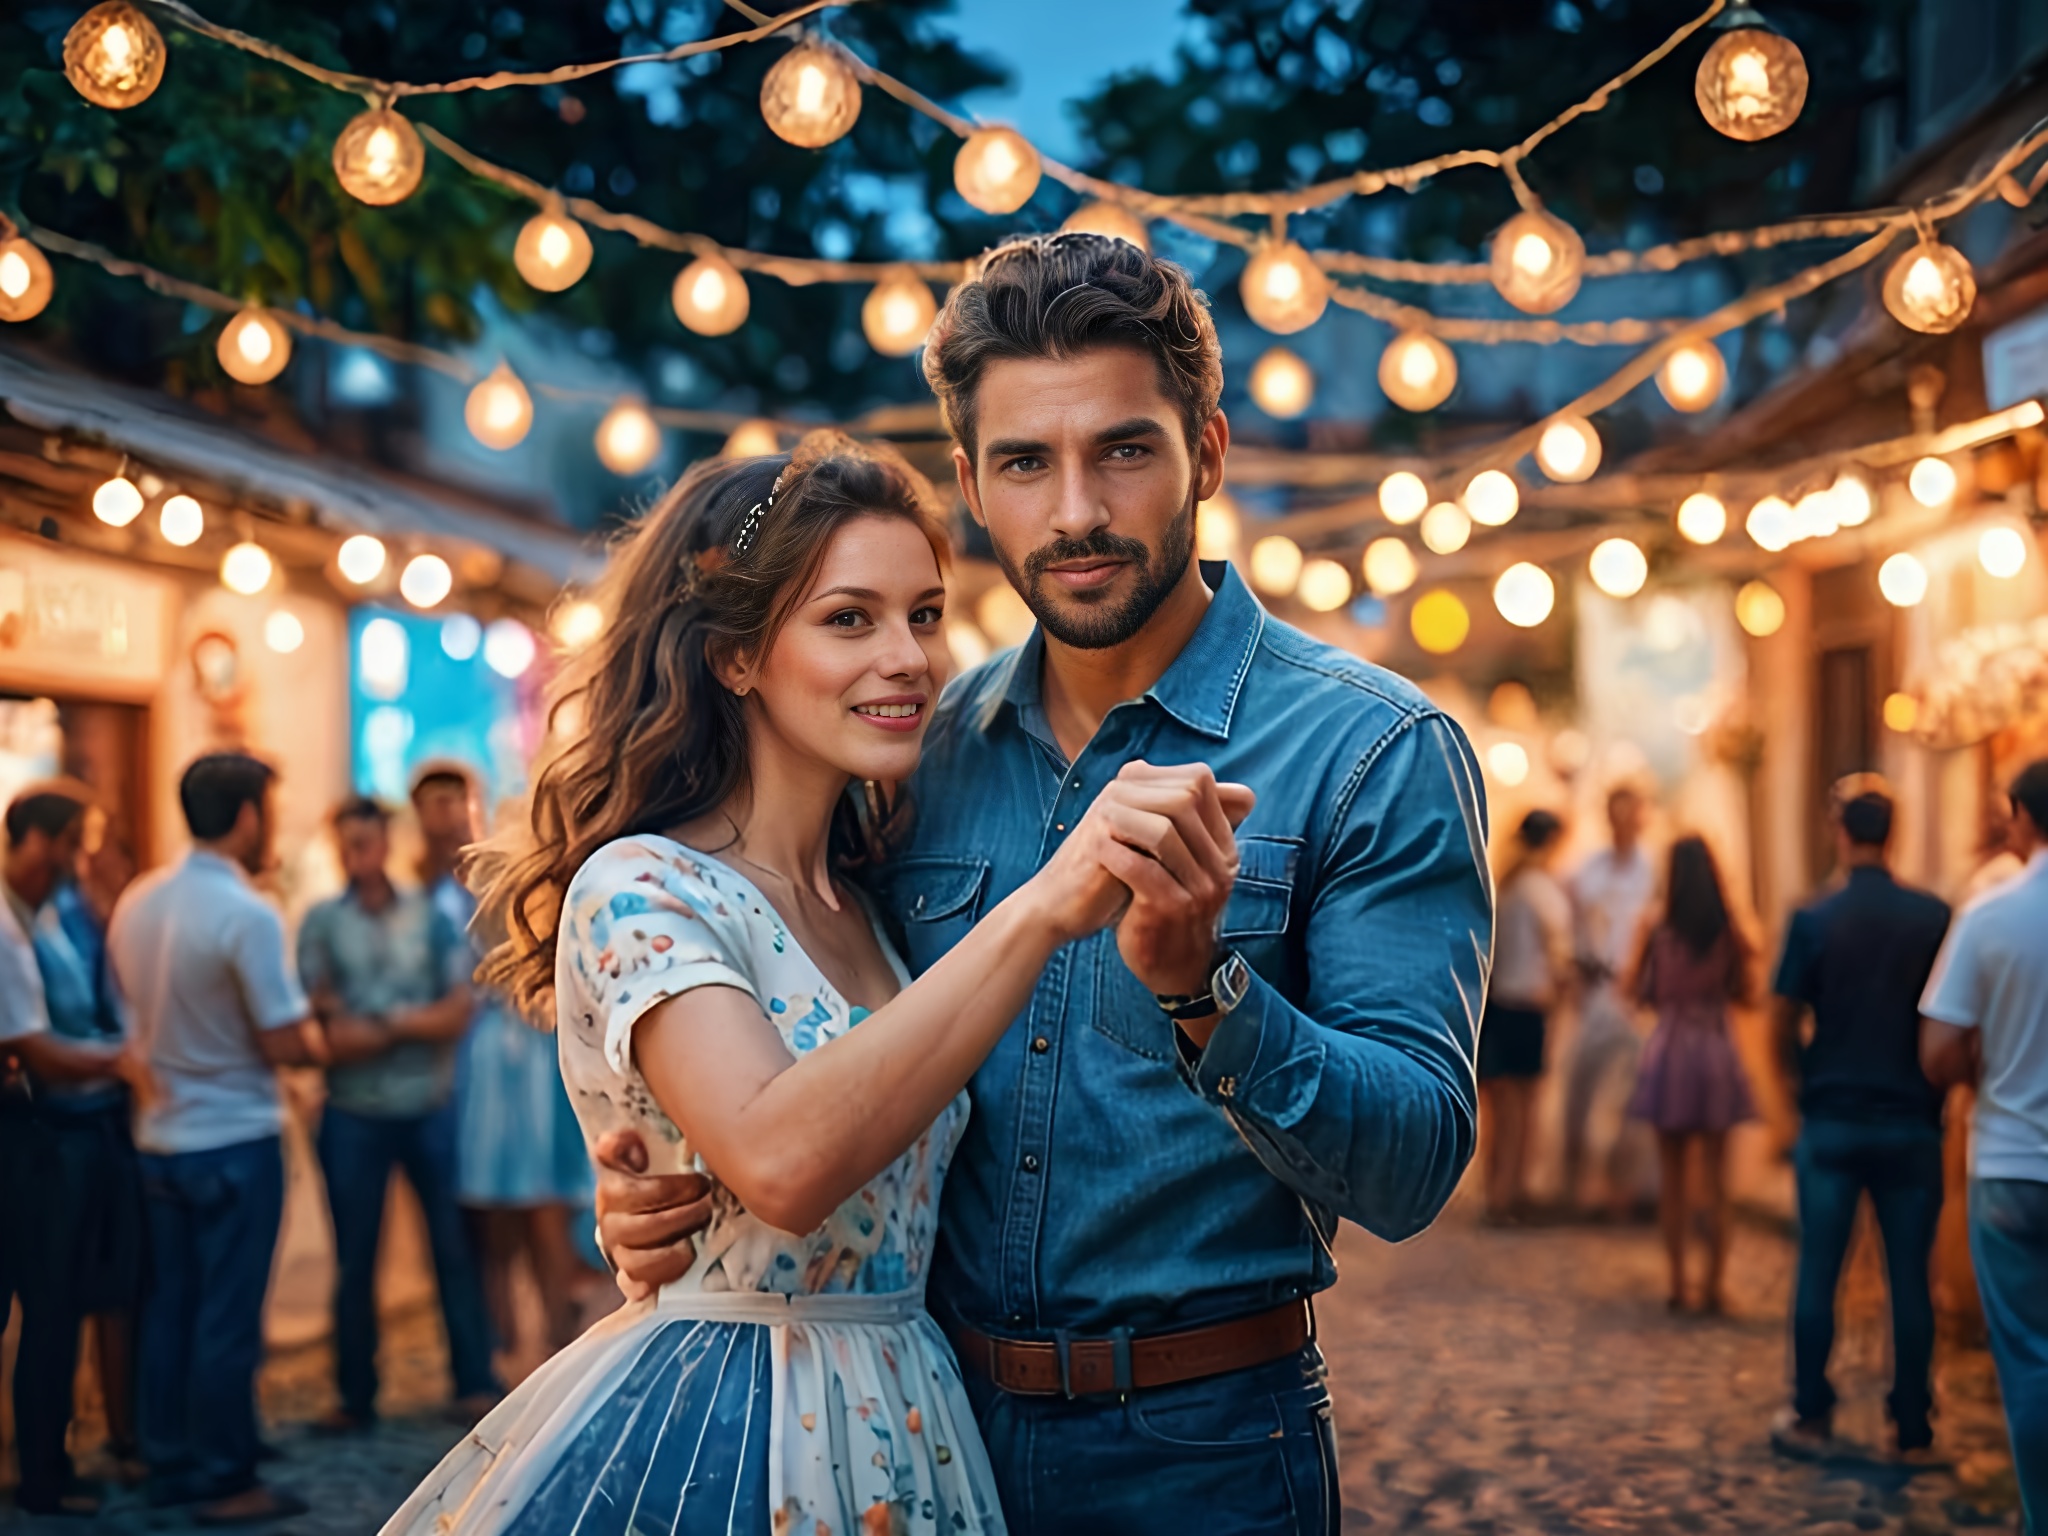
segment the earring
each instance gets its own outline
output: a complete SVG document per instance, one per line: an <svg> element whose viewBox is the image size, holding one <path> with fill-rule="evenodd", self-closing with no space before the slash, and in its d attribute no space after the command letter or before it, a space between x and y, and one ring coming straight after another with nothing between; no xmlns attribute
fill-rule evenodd
<svg viewBox="0 0 2048 1536"><path fill-rule="evenodd" d="M750 691L750 685L743 685L738 686L733 690L735 697L744 699Z"/></svg>

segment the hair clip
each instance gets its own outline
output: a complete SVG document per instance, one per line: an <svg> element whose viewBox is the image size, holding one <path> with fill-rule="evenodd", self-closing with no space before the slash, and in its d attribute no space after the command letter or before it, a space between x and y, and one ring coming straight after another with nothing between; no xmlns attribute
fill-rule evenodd
<svg viewBox="0 0 2048 1536"><path fill-rule="evenodd" d="M778 475L767 497L750 508L732 542L732 552L735 558L744 556L756 537L762 517L766 511L772 510L775 498L782 488L786 470Z"/></svg>

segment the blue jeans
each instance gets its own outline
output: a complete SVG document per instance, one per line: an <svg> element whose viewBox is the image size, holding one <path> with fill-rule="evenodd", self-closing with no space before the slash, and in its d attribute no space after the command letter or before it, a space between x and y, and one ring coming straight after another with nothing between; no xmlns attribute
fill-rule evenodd
<svg viewBox="0 0 2048 1536"><path fill-rule="evenodd" d="M1800 1233L1798 1274L1793 1314L1795 1410L1802 1418L1821 1418L1837 1401L1826 1374L1835 1334L1837 1288L1862 1193L1869 1192L1883 1242L1894 1336L1894 1387L1887 1401L1902 1447L1926 1445L1930 1437L1930 1369L1935 1329L1928 1270L1943 1196L1942 1136L1937 1127L1922 1123L1809 1120L1802 1128L1795 1154Z"/></svg>
<svg viewBox="0 0 2048 1536"><path fill-rule="evenodd" d="M476 1266L456 1200L456 1112L452 1101L422 1117L363 1116L330 1105L324 1110L317 1143L336 1237L338 1272L334 1306L338 1387L345 1412L361 1420L373 1417L377 1392L375 1272L389 1178L394 1165L402 1168L422 1207L448 1342L456 1398L498 1391L490 1356L489 1327Z"/></svg>
<svg viewBox="0 0 2048 1536"><path fill-rule="evenodd" d="M1973 1179L1970 1188L1970 1242L2008 1427L2027 1531L2036 1536L2048 1536L2048 1183L2027 1179Z"/></svg>
<svg viewBox="0 0 2048 1536"><path fill-rule="evenodd" d="M254 1485L258 1440L253 1381L262 1357L262 1309L282 1214L284 1180L279 1138L272 1136L203 1152L140 1156L148 1226L149 1250L140 1333L138 1426L142 1451L154 1482L179 1481L195 1497L226 1497Z"/></svg>
<svg viewBox="0 0 2048 1536"><path fill-rule="evenodd" d="M1141 1536L1154 1532L1200 1532L1204 1536L1335 1536L1341 1516L1331 1404L1320 1350L1311 1344L1298 1356L1240 1372L1118 1396L1108 1394L1074 1399L1018 1396L1002 1392L969 1367L964 1375L989 1451L1011 1536Z"/></svg>

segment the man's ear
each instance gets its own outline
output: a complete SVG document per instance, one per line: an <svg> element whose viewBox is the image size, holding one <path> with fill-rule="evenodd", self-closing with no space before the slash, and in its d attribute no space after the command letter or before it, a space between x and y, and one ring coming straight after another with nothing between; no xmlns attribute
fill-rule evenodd
<svg viewBox="0 0 2048 1536"><path fill-rule="evenodd" d="M1206 421L1197 444L1196 485L1198 501L1212 499L1222 487L1224 480L1224 465L1230 439L1230 430L1224 413L1219 409Z"/></svg>
<svg viewBox="0 0 2048 1536"><path fill-rule="evenodd" d="M975 476L973 461L964 447L956 443L951 451L959 488L973 519L977 525L986 528L987 522L980 502L979 487Z"/></svg>

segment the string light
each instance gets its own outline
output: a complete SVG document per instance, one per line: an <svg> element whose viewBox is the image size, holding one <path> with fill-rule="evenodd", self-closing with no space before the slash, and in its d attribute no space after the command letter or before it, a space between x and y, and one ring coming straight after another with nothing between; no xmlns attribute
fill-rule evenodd
<svg viewBox="0 0 2048 1536"><path fill-rule="evenodd" d="M1429 504L1429 492L1421 478L1409 471L1395 471L1382 480L1377 493L1378 503L1383 516L1394 525L1408 525L1421 517Z"/></svg>
<svg viewBox="0 0 2048 1536"><path fill-rule="evenodd" d="M243 384L261 385L277 377L289 362L292 346L289 333L273 314L259 306L250 306L232 317L222 329L216 347L217 359L230 377Z"/></svg>
<svg viewBox="0 0 2048 1536"><path fill-rule="evenodd" d="M1696 492L1686 497L1679 507L1676 518L1677 527L1682 536L1694 544L1705 545L1714 543L1721 539L1727 529L1728 517L1726 507L1718 497L1706 492Z"/></svg>
<svg viewBox="0 0 2048 1536"><path fill-rule="evenodd" d="M1250 549L1250 573L1253 586L1268 595L1285 596L1295 592L1305 562L1302 552L1294 541L1283 535L1272 535L1257 540Z"/></svg>
<svg viewBox="0 0 2048 1536"><path fill-rule="evenodd" d="M1783 625L1786 615L1785 604L1780 594L1763 580L1752 580L1739 589L1735 601L1735 613L1739 626L1750 636L1761 639L1774 635Z"/></svg>
<svg viewBox="0 0 2048 1536"><path fill-rule="evenodd" d="M583 649L601 636L606 626L604 611L598 603L589 599L575 599L561 605L552 616L550 627L553 638L563 649L572 652Z"/></svg>
<svg viewBox="0 0 2048 1536"><path fill-rule="evenodd" d="M1537 445L1536 456L1539 466L1551 480L1564 483L1574 483L1586 480L1596 472L1602 457L1601 441L1593 425L1583 417L1572 415L1556 417L1543 429Z"/></svg>
<svg viewBox="0 0 2048 1536"><path fill-rule="evenodd" d="M741 459L774 456L780 452L779 438L773 423L759 419L753 419L741 423L728 437L721 451L721 456L730 459Z"/></svg>
<svg viewBox="0 0 2048 1536"><path fill-rule="evenodd" d="M1516 516L1519 508L1519 489L1512 477L1501 471L1489 469L1478 472L1467 485L1460 499L1461 504L1474 522L1491 527L1504 526Z"/></svg>
<svg viewBox="0 0 2048 1536"><path fill-rule="evenodd" d="M1412 331L1398 334L1382 352L1378 366L1378 382L1389 400L1402 409L1419 412L1432 409L1449 397L1458 382L1455 356L1442 340L1425 332Z"/></svg>
<svg viewBox="0 0 2048 1536"><path fill-rule="evenodd" d="M1793 542L1792 508L1780 496L1768 495L1759 500L1751 509L1745 521L1745 529L1752 541L1768 553L1780 553Z"/></svg>
<svg viewBox="0 0 2048 1536"><path fill-rule="evenodd" d="M482 653L487 666L504 678L517 679L530 668L537 655L537 644L532 631L516 619L507 617L495 620L485 628L482 644Z"/></svg>
<svg viewBox="0 0 2048 1536"><path fill-rule="evenodd" d="M1541 567L1529 562L1518 562L1508 567L1495 582L1493 596L1496 609L1507 622L1520 628L1533 628L1543 623L1554 610L1555 588L1552 578Z"/></svg>
<svg viewBox="0 0 2048 1536"><path fill-rule="evenodd" d="M765 124L780 138L799 147L815 149L829 145L850 131L860 115L862 98L859 81L843 57L830 48L806 38L767 71L761 87L760 104Z"/></svg>
<svg viewBox="0 0 2048 1536"><path fill-rule="evenodd" d="M160 31L140 10L122 0L109 0L88 10L66 33L62 53L66 79L90 102L111 109L125 109L141 103L159 87L166 61L166 47Z"/></svg>
<svg viewBox="0 0 2048 1536"><path fill-rule="evenodd" d="M1793 506L1791 518L1791 536L1794 542L1832 535L1840 526L1834 514L1831 493L1825 489L1806 492Z"/></svg>
<svg viewBox="0 0 2048 1536"><path fill-rule="evenodd" d="M159 515L159 532L166 542L178 547L188 547L197 542L204 534L205 520L203 507L196 499L186 494L177 494L168 498L162 505Z"/></svg>
<svg viewBox="0 0 2048 1536"><path fill-rule="evenodd" d="M1902 692L1893 692L1884 699L1881 712L1883 721L1887 729L1899 734L1910 734L1917 724L1920 711L1919 701L1913 695Z"/></svg>
<svg viewBox="0 0 2048 1536"><path fill-rule="evenodd" d="M1935 456L1926 456L1916 461L1909 472L1908 486L1913 498L1928 508L1939 508L1948 504L1956 493L1958 483L1956 471L1946 460Z"/></svg>
<svg viewBox="0 0 2048 1536"><path fill-rule="evenodd" d="M422 609L431 609L449 596L453 586L453 573L445 560L435 554L420 554L411 559L400 573L399 593L412 606Z"/></svg>
<svg viewBox="0 0 2048 1536"><path fill-rule="evenodd" d="M729 334L746 321L750 307L750 295L743 277L729 261L715 253L706 253L682 269L672 287L672 305L679 320L697 335L716 336Z"/></svg>
<svg viewBox="0 0 2048 1536"><path fill-rule="evenodd" d="M862 328L871 346L884 356L899 357L910 355L923 345L936 315L936 304L929 285L912 271L904 270L884 278L868 294L861 309Z"/></svg>
<svg viewBox="0 0 2048 1536"><path fill-rule="evenodd" d="M452 660L466 662L474 658L482 646L483 626L470 614L457 612L451 614L440 623L439 630L440 645L444 654Z"/></svg>
<svg viewBox="0 0 2048 1536"><path fill-rule="evenodd" d="M661 452L660 427L640 400L628 397L615 404L600 421L595 434L595 448L601 463L613 474L624 476L636 475L649 467Z"/></svg>
<svg viewBox="0 0 2048 1536"><path fill-rule="evenodd" d="M1695 413L1706 409L1718 400L1726 385L1726 366L1720 350L1710 342L1693 342L1678 347L1665 359L1656 376L1659 389L1668 403L1681 412Z"/></svg>
<svg viewBox="0 0 2048 1536"><path fill-rule="evenodd" d="M1874 499L1869 485L1860 477L1852 473L1845 472L1837 476L1830 489L1834 513L1839 526L1847 528L1860 526L1868 521L1874 511Z"/></svg>
<svg viewBox="0 0 2048 1536"><path fill-rule="evenodd" d="M382 541L371 535L356 534L343 541L337 553L337 566L343 576L354 585L363 586L373 581L384 571L387 560L387 551Z"/></svg>
<svg viewBox="0 0 2048 1536"><path fill-rule="evenodd" d="M484 446L498 450L510 449L524 439L531 427L533 416L532 400L526 388L506 362L500 361L490 374L471 389L465 404L465 421L472 433Z"/></svg>
<svg viewBox="0 0 2048 1536"><path fill-rule="evenodd" d="M1503 740L1494 743L1487 749L1486 760L1488 772L1504 787L1515 788L1526 782L1530 769L1530 760L1526 749L1519 742Z"/></svg>
<svg viewBox="0 0 2048 1536"><path fill-rule="evenodd" d="M1235 505L1225 492L1219 491L1215 496L1198 504L1196 510L1196 546L1198 559L1212 561L1226 561L1234 558L1239 546L1240 534L1240 519Z"/></svg>
<svg viewBox="0 0 2048 1536"><path fill-rule="evenodd" d="M1449 555L1460 551L1469 540L1472 524L1468 514L1454 502L1440 502L1429 508L1421 520L1419 532L1424 545L1438 555Z"/></svg>
<svg viewBox="0 0 2048 1536"><path fill-rule="evenodd" d="M1394 536L1383 536L1372 541L1365 550L1362 565L1362 571L1368 587L1374 594L1382 597L1395 595L1410 588L1419 576L1419 565L1405 541Z"/></svg>
<svg viewBox="0 0 2048 1536"><path fill-rule="evenodd" d="M255 595L269 586L275 573L273 558L259 544L245 540L235 544L225 552L219 570L220 581L230 590L245 596Z"/></svg>
<svg viewBox="0 0 2048 1536"><path fill-rule="evenodd" d="M1913 553L1901 552L1887 558L1879 568L1878 579L1880 593L1888 603L1898 607L1913 607L1925 598L1929 582L1928 573L1922 562Z"/></svg>
<svg viewBox="0 0 2048 1536"><path fill-rule="evenodd" d="M1325 558L1307 561L1302 570L1297 589L1297 596L1304 606L1315 612L1329 612L1337 610L1350 601L1353 594L1353 583L1348 569L1337 561Z"/></svg>
<svg viewBox="0 0 2048 1536"><path fill-rule="evenodd" d="M1924 236L1920 243L1897 258L1888 272L1881 292L1886 309L1902 324L1917 332L1938 334L1954 331L1969 315L1978 289L1969 261L1955 248Z"/></svg>
<svg viewBox="0 0 2048 1536"><path fill-rule="evenodd" d="M523 225L513 250L514 265L528 285L547 293L567 290L585 274L592 260L592 243L582 224L552 208L535 215Z"/></svg>
<svg viewBox="0 0 2048 1536"><path fill-rule="evenodd" d="M1258 326L1277 334L1291 334L1304 329L1320 318L1329 301L1330 281L1299 244L1290 240L1268 240L1258 247L1247 262L1240 280L1240 292L1247 314Z"/></svg>
<svg viewBox="0 0 2048 1536"><path fill-rule="evenodd" d="M1740 141L1758 141L1786 129L1798 118L1808 91L1808 73L1801 51L1741 0L1724 11L1715 25L1724 32L1704 55L1695 77L1695 99L1706 121L1720 133Z"/></svg>
<svg viewBox="0 0 2048 1536"><path fill-rule="evenodd" d="M1527 209L1508 220L1494 236L1490 249L1489 272L1496 290L1515 307L1529 313L1547 314L1561 307L1575 295L1580 285L1586 255L1583 240L1568 223L1540 209Z"/></svg>
<svg viewBox="0 0 2048 1536"><path fill-rule="evenodd" d="M956 155L954 167L955 188L970 205L988 214L1013 213L1027 203L1040 181L1041 169L1038 153L1017 131L1006 127L981 128L969 135Z"/></svg>
<svg viewBox="0 0 2048 1536"><path fill-rule="evenodd" d="M1995 526L1985 531L1979 539L1977 551L1979 563L1986 573L1996 578L2007 579L2018 575L2028 561L2027 541L2019 531L2009 526Z"/></svg>
<svg viewBox="0 0 2048 1536"><path fill-rule="evenodd" d="M1646 582L1648 571L1647 559L1640 547L1628 538L1614 537L1601 541L1591 552L1588 568L1592 580L1601 591L1611 597L1625 599L1638 593Z"/></svg>
<svg viewBox="0 0 2048 1536"><path fill-rule="evenodd" d="M1095 201L1083 204L1061 224L1062 231L1094 233L1125 241L1149 252L1151 248L1146 224L1141 218L1120 204L1104 201Z"/></svg>
<svg viewBox="0 0 2048 1536"><path fill-rule="evenodd" d="M17 323L32 319L47 306L54 292L54 276L46 255L32 242L17 235L0 242L0 320Z"/></svg>
<svg viewBox="0 0 2048 1536"><path fill-rule="evenodd" d="M142 512L145 499L137 486L124 475L117 475L96 487L92 500L92 509L99 520L113 527L125 527Z"/></svg>
<svg viewBox="0 0 2048 1536"><path fill-rule="evenodd" d="M386 206L402 201L416 189L424 173L425 149L415 128L400 114L387 106L364 111L347 124L337 139L332 154L333 167L344 192L371 206Z"/></svg>
<svg viewBox="0 0 2048 1536"><path fill-rule="evenodd" d="M1275 346L1263 353L1254 365L1249 378L1249 392L1262 411L1277 419L1292 419L1304 413L1313 399L1316 378L1307 363L1291 350L1283 346Z"/></svg>
<svg viewBox="0 0 2048 1536"><path fill-rule="evenodd" d="M1470 631L1470 615L1464 604L1454 593L1438 588L1425 594L1416 601L1410 612L1410 631L1418 645L1429 653L1441 655L1456 651L1464 642Z"/></svg>
<svg viewBox="0 0 2048 1536"><path fill-rule="evenodd" d="M269 649L278 654L290 654L297 651L304 644L306 633L302 621L288 609L276 609L266 617L263 631L265 642Z"/></svg>

